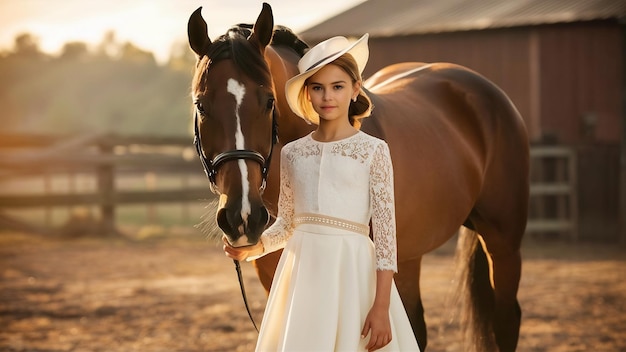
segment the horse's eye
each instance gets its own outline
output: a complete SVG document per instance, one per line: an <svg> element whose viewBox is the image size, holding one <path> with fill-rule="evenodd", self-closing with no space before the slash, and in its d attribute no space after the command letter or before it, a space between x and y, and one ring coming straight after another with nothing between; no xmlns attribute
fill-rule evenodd
<svg viewBox="0 0 626 352"><path fill-rule="evenodd" d="M275 99L273 98L269 98L267 101L266 109L271 110L274 106Z"/></svg>
<svg viewBox="0 0 626 352"><path fill-rule="evenodd" d="M203 104L201 102L197 102L195 103L197 111L204 115L205 114L205 110Z"/></svg>

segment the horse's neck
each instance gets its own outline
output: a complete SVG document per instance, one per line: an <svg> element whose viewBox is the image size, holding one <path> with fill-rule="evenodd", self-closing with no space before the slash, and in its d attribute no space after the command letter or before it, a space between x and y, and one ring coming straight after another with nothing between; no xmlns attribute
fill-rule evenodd
<svg viewBox="0 0 626 352"><path fill-rule="evenodd" d="M309 125L301 118L294 114L289 107L285 97L285 85L286 81L298 73L297 63L300 57L291 49L278 46L268 46L266 49L266 58L270 66L276 97L276 103L280 113L278 114L279 136L280 140L284 144L301 137L313 130L315 126Z"/></svg>

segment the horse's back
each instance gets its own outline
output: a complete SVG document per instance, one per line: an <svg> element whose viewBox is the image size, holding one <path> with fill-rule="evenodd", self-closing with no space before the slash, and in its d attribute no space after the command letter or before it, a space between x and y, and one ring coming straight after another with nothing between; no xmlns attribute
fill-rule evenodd
<svg viewBox="0 0 626 352"><path fill-rule="evenodd" d="M501 148L507 146L524 149L528 143L524 121L508 96L495 84L483 76L463 66L447 63L435 63L429 64L414 62L397 64L386 67L375 74L365 83L374 105L372 116L364 120L364 129L370 129L372 133L403 149L417 152L428 144L447 148L437 151L442 155L470 151L475 162L485 167ZM417 143L406 143L406 137L412 137Z"/></svg>
<svg viewBox="0 0 626 352"><path fill-rule="evenodd" d="M490 192L493 188L489 183L502 183L506 177L517 177L506 172L507 164L514 160L517 154L524 154L524 147L527 143L526 133L521 117L507 96L494 84L484 77L462 66L444 63L401 63L384 68L365 82L374 105L373 115L363 121L363 130L386 140L390 148L394 164L397 205L408 205L397 209L397 216L399 237L404 242L408 236L399 234L403 231L414 233L410 238L411 243L401 247L400 251L409 250L413 252L401 256L419 255L434 249L449 239L480 202L486 190ZM502 184L494 187L506 187Z"/></svg>
<svg viewBox="0 0 626 352"><path fill-rule="evenodd" d="M391 83L396 81L402 77L408 76L421 69L426 68L429 64L418 62L404 62L387 66L378 71L366 80L364 82L364 88L374 91L380 87L384 87Z"/></svg>

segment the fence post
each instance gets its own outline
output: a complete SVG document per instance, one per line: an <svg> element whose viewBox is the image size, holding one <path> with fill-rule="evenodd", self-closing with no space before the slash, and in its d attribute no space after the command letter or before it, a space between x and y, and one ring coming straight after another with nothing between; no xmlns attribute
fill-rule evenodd
<svg viewBox="0 0 626 352"><path fill-rule="evenodd" d="M106 139L102 139L98 145L101 155L110 158L103 158L107 160L101 163L97 166L97 173L98 191L100 198L100 207L101 221L99 231L101 235L112 235L117 233L115 223L115 206L114 202L115 194L115 178L114 180L115 167L112 159L114 146Z"/></svg>
<svg viewBox="0 0 626 352"><path fill-rule="evenodd" d="M49 196L52 192L52 181L53 175L51 175L48 171L44 171L43 177L44 189L44 194ZM53 210L51 206L46 206L44 210L44 222L45 226L49 228L53 226L52 214Z"/></svg>
<svg viewBox="0 0 626 352"><path fill-rule="evenodd" d="M531 147L531 160L535 160L532 165L540 165L540 171L532 174L541 178L538 182L531 181L530 189L531 205L536 205L541 213L535 214L538 218L529 217L527 225L527 232L558 232L562 237L566 230L570 241L577 242L579 238L578 229L578 206L577 151L573 148L550 146ZM544 160L550 160L550 167L545 168ZM550 203L546 203L549 199Z"/></svg>
<svg viewBox="0 0 626 352"><path fill-rule="evenodd" d="M579 235L578 192L578 153L576 148L572 148L569 155L568 168L570 189L569 198L569 213L571 225L570 232L571 239L575 242L579 242Z"/></svg>
<svg viewBox="0 0 626 352"><path fill-rule="evenodd" d="M182 218L182 223L184 224L188 224L190 217L189 203L185 200L182 204L182 208L181 212ZM189 178L187 174L182 175L182 189L186 191L189 187Z"/></svg>
<svg viewBox="0 0 626 352"><path fill-rule="evenodd" d="M620 242L622 245L626 245L626 69L622 69L622 109L621 114L622 124L619 165L620 173L618 185L620 189L619 204L619 208L618 212L620 220L618 225L620 230ZM621 21L622 55L626 55L626 26L623 21Z"/></svg>
<svg viewBox="0 0 626 352"><path fill-rule="evenodd" d="M149 171L144 174L144 179L146 186L147 191L155 191L157 188L157 175L153 172ZM147 220L149 224L156 224L157 220L157 213L155 203L151 202L147 202Z"/></svg>

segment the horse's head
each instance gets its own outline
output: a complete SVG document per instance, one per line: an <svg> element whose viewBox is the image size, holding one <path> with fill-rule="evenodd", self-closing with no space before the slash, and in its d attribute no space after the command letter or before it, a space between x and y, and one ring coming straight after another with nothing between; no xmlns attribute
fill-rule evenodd
<svg viewBox="0 0 626 352"><path fill-rule="evenodd" d="M274 89L270 72L264 56L265 48L270 42L273 32L273 15L269 5L265 4L253 27L241 25L233 27L225 34L213 41L208 37L206 23L202 17L200 7L191 16L188 23L188 35L191 48L198 56L192 87L194 114L195 141L197 150L214 192L220 195L217 213L217 223L233 246L243 246L256 243L269 220L269 215L261 197L265 184L273 147L277 137L274 103Z"/></svg>

